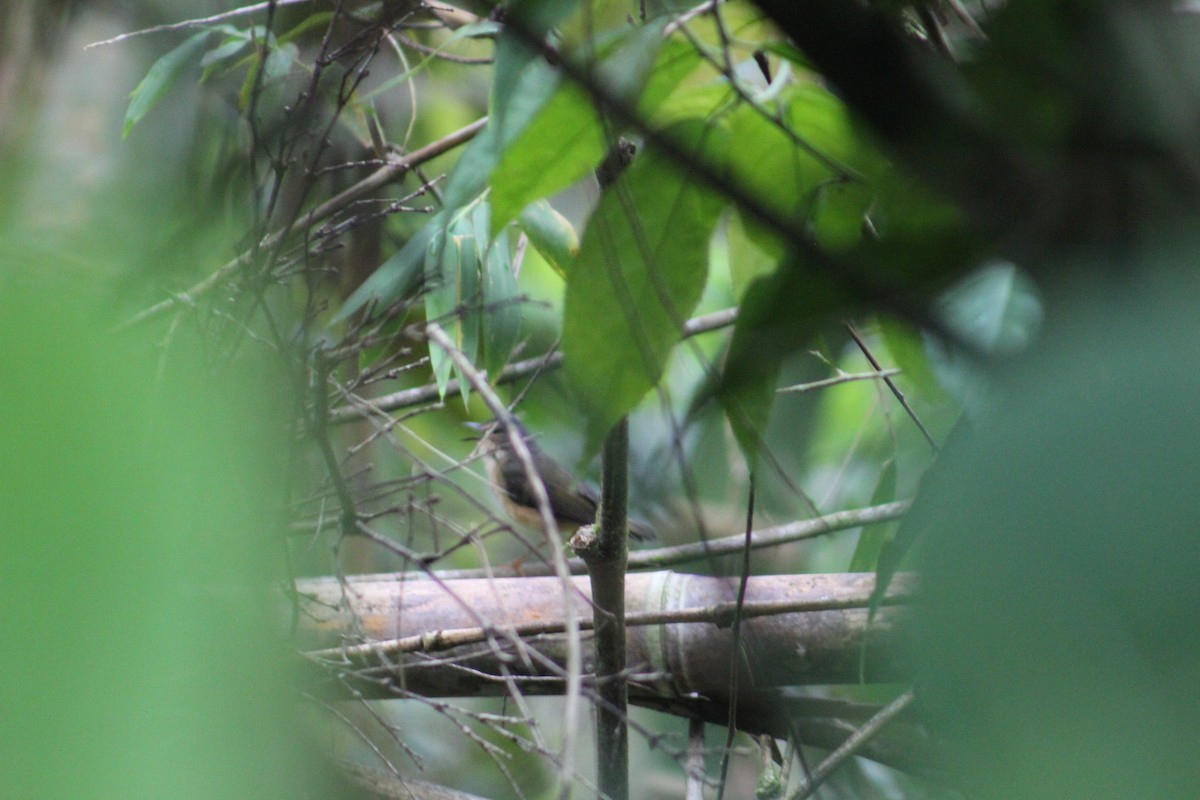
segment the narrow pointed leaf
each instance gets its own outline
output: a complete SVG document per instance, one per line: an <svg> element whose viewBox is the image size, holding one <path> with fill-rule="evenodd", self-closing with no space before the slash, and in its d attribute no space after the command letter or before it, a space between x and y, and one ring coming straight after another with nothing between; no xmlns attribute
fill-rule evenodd
<svg viewBox="0 0 1200 800"><path fill-rule="evenodd" d="M122 131L122 139L126 138L135 126L165 95L177 81L184 71L196 61L205 45L212 30L205 30L190 37L155 62L142 80L130 95L131 99L126 113Z"/></svg>

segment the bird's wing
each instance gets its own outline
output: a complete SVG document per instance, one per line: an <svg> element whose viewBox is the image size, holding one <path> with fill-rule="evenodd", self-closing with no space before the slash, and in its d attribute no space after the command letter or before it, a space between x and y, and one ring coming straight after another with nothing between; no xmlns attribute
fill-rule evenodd
<svg viewBox="0 0 1200 800"><path fill-rule="evenodd" d="M594 523L598 499L595 490L580 483L562 467L548 459L535 457L549 498L551 508L556 518L581 525ZM503 488L517 504L535 508L537 503L533 491L526 479L524 468L517 458L507 459L502 469Z"/></svg>

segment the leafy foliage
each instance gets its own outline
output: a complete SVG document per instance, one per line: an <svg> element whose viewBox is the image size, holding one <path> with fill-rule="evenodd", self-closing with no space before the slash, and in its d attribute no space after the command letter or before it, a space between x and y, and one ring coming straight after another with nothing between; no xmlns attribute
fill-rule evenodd
<svg viewBox="0 0 1200 800"><path fill-rule="evenodd" d="M1000 361L1020 361L1042 336L1071 352L1063 321L1076 312L1100 328L1143 291L1183 281L1197 197L1195 18L1177 3L1110 0L1011 0L993 13L984 3L816 0L698 4L516 0L485 19L465 5L397 2L242 6L167 33L115 125L144 169L108 169L143 182L103 203L112 217L142 205L171 209L196 229L194 238L156 230L134 257L102 237L117 263L137 264L112 292L135 314L122 326L154 337L165 375L181 361L215 385L248 363L290 391L269 451L289 456L274 492L288 569L298 574L389 571L481 576L565 573L571 566L557 549L492 509L458 423L516 408L543 449L585 467L618 420L631 419L631 492L663 536L657 562L727 575L730 535L807 523L829 511L923 496L917 527L888 518L854 535L821 530L744 557L749 572L875 571L879 579L863 618L881 619L889 583L918 556L942 572L941 608L967 608L988 624L987 604L1003 604L986 537L966 538L982 555L965 570L982 590L953 583L963 541L913 555L924 529L965 529L975 497L1002 523L1008 499L954 439L964 437L1004 456L1024 430L1038 430L1025 461L1071 425L1064 403L995 434L997 407L1055 383L1053 368L994 392ZM431 703L429 713L474 744L470 773L502 777L516 797L558 790L578 777L527 702L518 672L557 663L531 638L513 652L491 626L488 645L509 670L495 680L513 704L478 709ZM61 241L94 242L103 222L14 239L8 222L39 219L31 213L0 219L0 260L35 264ZM363 667L344 652L316 658L338 690L379 689L378 669L408 667L403 658ZM415 741L382 714L344 724L358 734L377 723L395 761L421 760ZM734 712L719 696L669 696L669 709L723 725ZM996 483L1019 495L1052 500L1053 475ZM603 165L620 141L635 140L639 155L615 179ZM163 112L171 91L197 110L194 132ZM924 476L946 442L963 481ZM1055 362L1084 408L1086 366ZM955 677L954 640L930 634L944 674ZM860 775L838 787L847 796L880 794ZM631 681L649 704L669 680ZM741 699L783 709L785 693L760 686L766 697ZM765 713L761 732L793 736L795 717L776 727ZM971 629L975 618L947 615L936 625ZM938 690L968 708L956 677ZM651 742L682 760L683 749L655 732ZM203 344L195 361L174 349L194 337ZM1087 481L1076 480L1071 502L1087 506ZM1110 417L1131 430L1145 421L1116 410ZM1101 364L1101 335L1079 337ZM1108 545L1072 540L1082 559ZM1120 476L1079 469L1106 486ZM178 148L152 163L149 147ZM877 701L870 688L839 691ZM431 341L432 322L449 338Z"/></svg>

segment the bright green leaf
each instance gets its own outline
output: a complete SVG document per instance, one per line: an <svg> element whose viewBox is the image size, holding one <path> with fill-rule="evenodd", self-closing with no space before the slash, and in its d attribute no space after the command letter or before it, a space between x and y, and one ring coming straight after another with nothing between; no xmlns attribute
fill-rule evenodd
<svg viewBox="0 0 1200 800"><path fill-rule="evenodd" d="M608 148L605 128L590 96L576 84L568 82L562 84L533 120L504 149L492 178L493 232L498 231L532 201L547 197L587 176L603 158ZM597 69L598 79L611 93L631 98L637 95L645 85L662 41L663 18L660 22L623 31L599 49L602 59Z"/></svg>
<svg viewBox="0 0 1200 800"><path fill-rule="evenodd" d="M587 448L593 452L612 423L635 406L658 381L670 351L681 338L683 324L698 303L706 281L708 243L723 203L718 197L704 190L670 161L650 151L640 156L617 182L606 191L586 228L579 256L567 272L563 342L567 372L589 417ZM679 141L702 147L705 152L723 152L728 140L723 129L694 123L671 132Z"/></svg>
<svg viewBox="0 0 1200 800"><path fill-rule="evenodd" d="M679 88L685 79L696 71L703 62L699 53L687 40L673 39L660 48L639 100L639 112L648 119L657 114L659 109L668 97Z"/></svg>
<svg viewBox="0 0 1200 800"><path fill-rule="evenodd" d="M743 216L736 208L728 216L727 237L731 282L736 297L741 297L753 281L776 270L783 259L785 248L777 237L764 231L761 227L745 221Z"/></svg>

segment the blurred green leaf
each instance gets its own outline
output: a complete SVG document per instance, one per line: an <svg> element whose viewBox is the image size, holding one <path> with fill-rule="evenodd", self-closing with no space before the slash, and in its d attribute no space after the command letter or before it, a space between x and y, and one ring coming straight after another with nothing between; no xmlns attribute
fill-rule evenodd
<svg viewBox="0 0 1200 800"><path fill-rule="evenodd" d="M1032 283L1012 264L992 264L969 276L944 293L939 302L944 320L957 333L980 350L989 353L1008 354L1027 347L1039 329L1042 321L1042 307Z"/></svg>
<svg viewBox="0 0 1200 800"><path fill-rule="evenodd" d="M708 244L722 205L720 198L701 188L686 174L679 171L671 161L651 151L640 155L629 169L604 194L584 233L580 254L567 273L563 341L567 372L589 417L587 451L594 452L612 423L635 406L658 380L671 349L681 338L682 326L697 305L706 282ZM713 157L723 152L728 143L725 129L693 122L671 130L670 134Z"/></svg>
<svg viewBox="0 0 1200 800"><path fill-rule="evenodd" d="M299 55L299 49L295 44L289 43L272 48L266 60L264 68L264 75L266 80L277 80L286 76L290 71L292 66L296 61Z"/></svg>
<svg viewBox="0 0 1200 800"><path fill-rule="evenodd" d="M649 121L660 125L663 121L654 117L669 96L676 92L687 92L686 88L681 86L687 77L692 74L704 63L699 53L690 43L682 39L675 38L661 44L657 52L655 61L648 74L638 102L638 112Z"/></svg>
<svg viewBox="0 0 1200 800"><path fill-rule="evenodd" d="M567 265L575 258L579 251L580 245L579 237L571 223L544 200L538 200L528 206L519 216L518 224L531 243L546 260L549 265L564 278Z"/></svg>
<svg viewBox="0 0 1200 800"><path fill-rule="evenodd" d="M741 212L733 208L728 215L727 236L730 274L734 296L741 298L754 280L777 270L784 256L784 247L778 237L751 223L746 222Z"/></svg>
<svg viewBox="0 0 1200 800"><path fill-rule="evenodd" d="M950 288L939 299L937 307L948 328L984 353L1010 355L1027 347L1040 328L1042 317L1041 303L1028 279L1010 264L993 264L978 270ZM986 396L988 383L977 361L927 337L927 353L940 385L968 411L977 412Z"/></svg>
<svg viewBox="0 0 1200 800"><path fill-rule="evenodd" d="M442 227L445 216L440 212L407 241L403 247L381 264L343 304L333 318L334 323L341 322L370 303L378 310L385 309L398 300L414 292L421 282L431 242L434 236Z"/></svg>
<svg viewBox="0 0 1200 800"><path fill-rule="evenodd" d="M292 28L278 36L278 42L282 45L293 41L308 31L316 27L327 25L334 17L333 11L322 11L311 14Z"/></svg>
<svg viewBox="0 0 1200 800"><path fill-rule="evenodd" d="M8 287L0 300L0 353L7 375L0 389L0 526L7 534L0 566L0 636L13 645L0 651L0 707L10 724L0 725L0 778L5 796L36 798L249 798L302 796L314 781L314 763L304 763L296 750L293 673L280 658L280 619L270 586L280 579L275 501L282 501L284 399L273 391L271 370L225 370L218 381L179 331L165 360L158 335L106 335L92 295L81 301L78 290L42 294ZM25 260L20 269L44 266ZM0 263L5 275L16 265Z"/></svg>
<svg viewBox="0 0 1200 800"><path fill-rule="evenodd" d="M864 528L860 533L858 542L848 568L849 572L868 572L875 571L881 553L886 542L893 538L897 523L889 523ZM896 460L892 458L885 462L871 499L870 505L875 506L894 501L896 497Z"/></svg>
<svg viewBox="0 0 1200 800"><path fill-rule="evenodd" d="M178 80L185 70L197 60L212 30L205 30L192 36L156 61L142 80L130 95L131 99L125 117L122 132L122 139L126 138L138 122L152 110Z"/></svg>
<svg viewBox="0 0 1200 800"><path fill-rule="evenodd" d="M903 379L907 385L915 388L917 395L927 403L940 402L945 396L927 351L922 335L908 324L892 318L883 318L878 321L878 328L894 364L902 370Z"/></svg>
<svg viewBox="0 0 1200 800"><path fill-rule="evenodd" d="M616 39L600 51L601 60L596 70L598 79L607 92L628 102L635 102L646 88L647 78L655 64L656 59L663 42L662 33L671 18L664 16L657 20L622 31Z"/></svg>
<svg viewBox="0 0 1200 800"><path fill-rule="evenodd" d="M201 59L200 64L204 71L206 78L213 69L221 62L238 54L250 44L251 39L248 34L236 36L229 36L217 47L207 51Z"/></svg>

